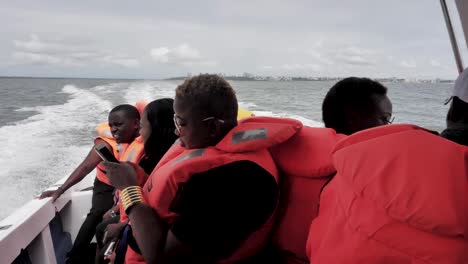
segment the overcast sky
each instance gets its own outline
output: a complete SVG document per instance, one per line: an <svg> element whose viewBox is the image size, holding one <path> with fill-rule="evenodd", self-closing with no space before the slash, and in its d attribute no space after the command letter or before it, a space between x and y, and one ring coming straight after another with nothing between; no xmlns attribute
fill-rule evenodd
<svg viewBox="0 0 468 264"><path fill-rule="evenodd" d="M98 0L60 1L48 0L44 1L0 0L0 76L84 77L125 78L164 78L202 72L241 74L245 72L263 75L316 76L350 76L425 78L456 78L456 69L439 1L435 0L341 0L249 0L143 1Z"/></svg>

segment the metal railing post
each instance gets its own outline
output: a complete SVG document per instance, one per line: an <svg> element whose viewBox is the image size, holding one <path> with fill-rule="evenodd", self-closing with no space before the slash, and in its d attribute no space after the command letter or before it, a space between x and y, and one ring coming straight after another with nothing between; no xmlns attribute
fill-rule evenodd
<svg viewBox="0 0 468 264"><path fill-rule="evenodd" d="M460 73L464 70L463 64L457 42L450 17L450 16L446 2L446 0L440 0L442 11L444 15L445 20L451 43L457 66L458 72Z"/></svg>

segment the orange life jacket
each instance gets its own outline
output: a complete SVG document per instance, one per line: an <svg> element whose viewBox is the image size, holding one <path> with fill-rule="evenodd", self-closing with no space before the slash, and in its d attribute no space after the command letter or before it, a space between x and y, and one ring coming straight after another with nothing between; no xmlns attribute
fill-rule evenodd
<svg viewBox="0 0 468 264"><path fill-rule="evenodd" d="M111 146L114 156L119 160L120 160L120 156L124 154L126 148L127 148L128 144L123 143L121 144L117 143L113 137L110 131L110 129L107 123L100 123L97 127L96 129L98 134L98 136L95 140L95 144L98 139L100 139L104 141ZM98 180L106 184L110 185L110 183L106 175L106 170L102 162L97 165L96 170L96 176Z"/></svg>
<svg viewBox="0 0 468 264"><path fill-rule="evenodd" d="M310 223L316 216L318 212L318 208L320 192L323 186L335 172L331 158L331 152L337 141L345 137L345 135L337 134L333 129L323 128L304 127L296 135L286 142L272 148L271 153L281 173L280 181L281 189L280 203L277 221L273 238L273 244L275 248L280 250L284 263L309 263L306 253L306 244Z"/></svg>
<svg viewBox="0 0 468 264"><path fill-rule="evenodd" d="M117 143L113 137L111 133L110 128L107 122L103 122L98 125L96 129L98 134L98 136L95 140L99 139L103 140L107 143L112 147L113 153L116 158L121 161L130 161L135 163L139 161L144 150L142 141L140 137L139 137L131 143L137 142L130 148L130 152L125 155L128 146L129 148L129 143ZM97 179L106 184L110 185L110 183L106 176L106 170L102 163L99 163L96 169L96 175ZM144 100L141 100L137 102L136 101L135 105L141 116L144 109L148 103Z"/></svg>
<svg viewBox="0 0 468 264"><path fill-rule="evenodd" d="M407 264L420 264L424 263L441 264L468 263L468 148L454 143L412 125L388 125L359 132L338 143L332 154L337 174L322 192L319 214L312 223L306 249L312 263L320 263L381 264L386 263Z"/></svg>
<svg viewBox="0 0 468 264"><path fill-rule="evenodd" d="M148 104L149 103L145 100L140 100L136 102L134 106L135 106L140 114L140 116L141 116L145 108Z"/></svg>
<svg viewBox="0 0 468 264"><path fill-rule="evenodd" d="M187 182L193 174L202 172L240 160L247 160L255 162L270 173L278 181L278 171L270 154L268 148L287 140L297 132L303 125L297 120L265 117L253 117L239 121L239 125L232 129L216 146L203 149L184 149L178 144L173 146L158 164L148 179L143 189L146 202L157 211L158 215L170 225L178 218L177 214L169 210L169 206L175 197L180 183ZM231 256L219 263L231 263L248 257L261 250L266 243L273 227L274 218L273 213L269 220L260 228L251 234ZM126 263L142 263L143 258L129 248L126 255Z"/></svg>
<svg viewBox="0 0 468 264"><path fill-rule="evenodd" d="M129 162L138 163L140 159L144 153L144 145L142 141L141 137L137 137L132 143L128 144L123 143L119 144L113 139L104 138L100 136L94 140L100 139L104 140L111 145L114 154L116 158L120 161L124 162L129 161ZM106 170L102 162L98 164L96 172L96 177L102 182L111 185L106 175Z"/></svg>

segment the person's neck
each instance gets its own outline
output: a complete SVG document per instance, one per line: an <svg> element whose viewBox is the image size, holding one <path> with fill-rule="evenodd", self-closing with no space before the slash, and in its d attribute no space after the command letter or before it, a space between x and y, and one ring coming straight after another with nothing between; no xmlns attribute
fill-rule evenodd
<svg viewBox="0 0 468 264"><path fill-rule="evenodd" d="M226 136L237 124L235 125L228 125L226 124L221 131L218 136L213 137L213 139L210 145L213 146L217 145L217 144L223 140Z"/></svg>
<svg viewBox="0 0 468 264"><path fill-rule="evenodd" d="M126 144L131 144L134 140L135 142L135 140L139 135L138 133L137 135L133 137L127 142L120 142Z"/></svg>
<svg viewBox="0 0 468 264"><path fill-rule="evenodd" d="M468 130L468 123L459 122L447 121L447 129L453 129L464 130Z"/></svg>

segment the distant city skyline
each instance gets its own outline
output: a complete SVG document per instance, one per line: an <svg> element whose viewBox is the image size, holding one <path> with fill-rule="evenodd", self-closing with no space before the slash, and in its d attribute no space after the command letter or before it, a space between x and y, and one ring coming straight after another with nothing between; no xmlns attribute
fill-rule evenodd
<svg viewBox="0 0 468 264"><path fill-rule="evenodd" d="M258 75L250 73L245 73L237 75L231 75L223 73L214 73L224 77L229 80L245 80L268 81L273 81L277 80L286 81L297 81L301 80L306 81L338 81L347 77L331 76L298 76L276 75ZM446 79L440 78L404 78L393 76L385 77L369 78L379 81L405 82L409 81L426 82L453 82L456 80L451 78ZM195 74L189 73L188 72L186 76L180 76L165 78L165 80L178 80L185 79Z"/></svg>
<svg viewBox="0 0 468 264"><path fill-rule="evenodd" d="M240 75L245 72L263 76L356 76L376 78L387 78L393 76L406 79L456 79L457 72L439 1L413 0L376 1L368 0L345 1L331 0L245 0L155 1L138 3L119 0L111 1L65 1L55 0L33 1L19 0L0 3L0 75L7 76L151 79L161 79L184 75L188 72L197 73L209 73L224 72L229 75ZM462 54L466 57L466 44L461 40Z"/></svg>

